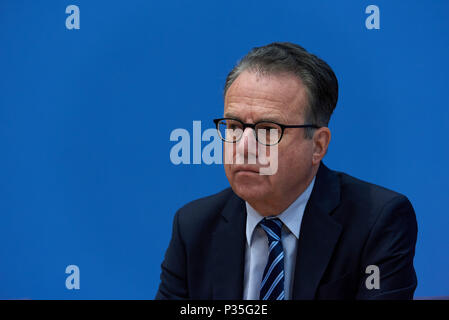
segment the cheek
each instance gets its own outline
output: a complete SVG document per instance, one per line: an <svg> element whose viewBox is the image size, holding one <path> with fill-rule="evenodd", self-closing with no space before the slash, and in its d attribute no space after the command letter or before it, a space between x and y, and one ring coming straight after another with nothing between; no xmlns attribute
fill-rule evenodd
<svg viewBox="0 0 449 320"><path fill-rule="evenodd" d="M282 168L291 174L292 170L304 169L310 166L312 162L312 152L311 148L308 144L299 146L297 145L288 149L284 149L279 151L279 167Z"/></svg>
<svg viewBox="0 0 449 320"><path fill-rule="evenodd" d="M224 164L224 165L225 174L227 178L231 183L232 177L230 165Z"/></svg>

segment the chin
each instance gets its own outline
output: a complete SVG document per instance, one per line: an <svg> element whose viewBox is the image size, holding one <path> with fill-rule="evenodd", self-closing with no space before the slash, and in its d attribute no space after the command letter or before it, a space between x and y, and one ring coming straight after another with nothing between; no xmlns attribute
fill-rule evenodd
<svg viewBox="0 0 449 320"><path fill-rule="evenodd" d="M267 197L269 193L266 187L263 186L263 184L245 183L234 183L232 186L233 191L241 198L246 201L257 201L263 199Z"/></svg>
<svg viewBox="0 0 449 320"><path fill-rule="evenodd" d="M271 190L270 189L271 185L269 180L269 176L251 172L236 172L232 171L230 167L226 168L225 172L232 189L239 197L246 201L257 201L261 199L266 199L269 195Z"/></svg>

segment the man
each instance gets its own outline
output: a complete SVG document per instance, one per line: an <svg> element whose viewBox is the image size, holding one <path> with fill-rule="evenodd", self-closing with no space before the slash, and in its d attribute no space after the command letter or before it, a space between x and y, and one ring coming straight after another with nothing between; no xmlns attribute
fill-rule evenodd
<svg viewBox="0 0 449 320"><path fill-rule="evenodd" d="M174 219L172 238L162 264L161 281L156 299L412 299L417 283L413 262L417 233L417 225L413 207L405 196L327 168L322 161L327 151L331 136L328 123L338 99L338 83L333 71L325 62L298 45L290 43L273 43L250 51L228 75L225 86L224 116L215 120L224 144L225 162L225 172L231 187L217 194L191 202L177 212ZM237 160L261 156L250 146L266 147L268 153L276 151L276 169L274 174L261 174L261 163Z"/></svg>

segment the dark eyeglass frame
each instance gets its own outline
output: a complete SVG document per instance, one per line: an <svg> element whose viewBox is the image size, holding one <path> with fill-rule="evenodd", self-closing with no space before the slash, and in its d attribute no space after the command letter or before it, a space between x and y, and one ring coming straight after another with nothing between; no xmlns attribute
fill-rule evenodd
<svg viewBox="0 0 449 320"><path fill-rule="evenodd" d="M292 125L288 125L282 124L272 121L267 120L259 121L253 124L249 123L245 123L239 119L233 118L219 118L217 119L213 119L220 137L224 142L233 143L239 142L243 134L242 134L238 140L232 141L228 141L223 138L218 127L220 121L227 120L237 121L242 124L243 128L243 133L247 127L253 129L256 140L260 143L264 145L270 146L278 144L281 140L283 136L285 129L290 128L312 128L317 129L321 127L314 124ZM281 133L279 139L276 143L270 144L266 144L258 140L257 133L255 127L261 123L269 123L277 125L281 128Z"/></svg>

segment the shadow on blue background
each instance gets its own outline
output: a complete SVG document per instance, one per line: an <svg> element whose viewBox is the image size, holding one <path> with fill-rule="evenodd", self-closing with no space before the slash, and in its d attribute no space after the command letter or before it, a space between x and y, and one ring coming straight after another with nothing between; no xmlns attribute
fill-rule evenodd
<svg viewBox="0 0 449 320"><path fill-rule="evenodd" d="M330 125L333 137L325 162L329 167L406 194L415 207L419 228L415 265L419 282L415 296L436 296L449 294L449 243L448 226L449 101L447 76L449 72L449 3L444 1L280 1L48 1L0 1L0 299L152 299L157 289L161 262L171 234L172 217L177 209L190 200L217 192L228 185L222 167L218 165L173 165L170 160L170 132L179 127L192 132L193 120L202 121L202 130L213 127L212 119L222 114L222 89L226 75L237 61L253 47L276 41L296 42L325 60L332 66L340 82L340 98ZM65 268L72 263L80 267L80 290L67 290ZM367 30L365 9L370 3L380 7L380 30ZM72 3L80 8L80 30L67 30L65 8Z"/></svg>

